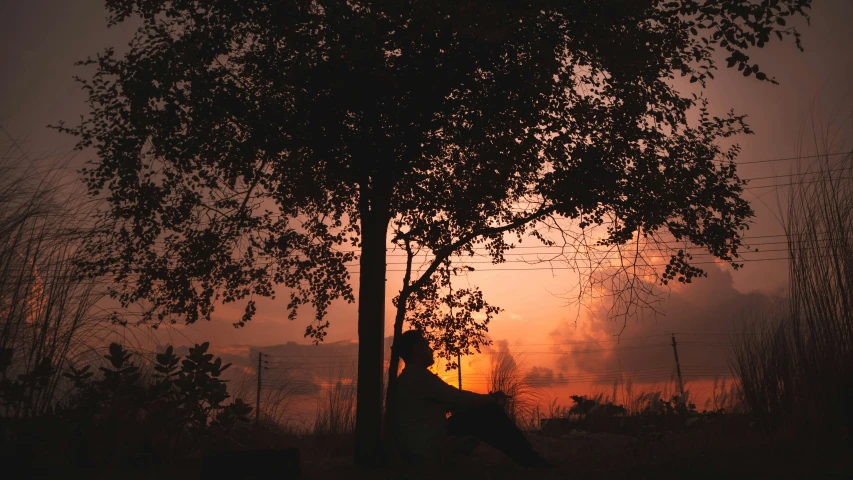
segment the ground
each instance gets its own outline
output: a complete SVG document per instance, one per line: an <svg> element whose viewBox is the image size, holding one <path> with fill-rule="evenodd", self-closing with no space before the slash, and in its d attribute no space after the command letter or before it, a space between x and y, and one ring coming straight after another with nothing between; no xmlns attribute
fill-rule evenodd
<svg viewBox="0 0 853 480"><path fill-rule="evenodd" d="M486 446L480 446L469 456L456 456L439 460L431 464L416 467L397 465L377 470L359 469L352 464L352 439L344 437L322 437L306 436L289 439L290 444L299 446L302 460L302 479L356 480L365 479L495 479L656 479L833 479L853 479L853 448L848 444L835 443L831 448L811 448L815 443L800 440L782 441L762 435L742 435L725 438L700 431L641 438L623 435L573 432L555 438L530 433L529 437L536 448L557 466L552 469L524 469L514 465L500 453ZM130 475L118 467L110 471L86 472L86 478L161 479L174 478L184 480L200 478L200 461ZM272 473L256 478L287 478Z"/></svg>
<svg viewBox="0 0 853 480"><path fill-rule="evenodd" d="M350 480L379 478L396 479L527 479L532 478L555 479L575 478L616 479L743 479L766 478L780 479L853 478L853 457L849 451L809 452L790 443L784 445L764 438L739 438L723 443L700 432L665 435L661 438L639 438L621 435L574 433L552 438L529 434L533 445L557 466L553 469L523 469L514 465L500 453L486 446L479 447L471 457L448 458L425 467L412 468L402 467L381 472L361 472L352 467L348 458L326 457L315 463L306 457L303 478L346 479Z"/></svg>

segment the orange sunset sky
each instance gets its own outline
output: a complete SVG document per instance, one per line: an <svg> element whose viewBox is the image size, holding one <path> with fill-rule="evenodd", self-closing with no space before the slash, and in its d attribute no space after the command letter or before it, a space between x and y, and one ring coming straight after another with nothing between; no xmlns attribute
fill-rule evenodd
<svg viewBox="0 0 853 480"><path fill-rule="evenodd" d="M705 91L716 114L732 108L746 115L755 134L736 139L742 147L739 172L742 178L755 178L746 194L757 214L747 236L760 250L745 254L746 267L738 272L719 264L708 264L709 276L686 286L673 287L660 306L660 315L629 320L617 355L612 337L622 325L607 318L596 301L581 309L568 304L564 294L577 283L577 273L567 270L532 269L522 262L499 266L482 265L466 279L483 290L488 301L505 309L490 325L491 338L517 352L542 385L551 387L549 395L586 392L594 382L607 391L620 371L642 383L667 382L674 366L668 332L676 332L686 382L706 391L711 376L726 372L726 347L741 324L752 320L785 293L787 267L785 247L779 215L793 161L754 162L816 153L814 129L833 140L820 146L820 152L850 151L853 144L853 87L853 0L814 0L811 26L801 25L805 52L798 52L791 42L775 42L750 54L781 86L762 83L723 67ZM25 139L24 146L36 158L69 152L75 140L44 127L63 119L72 123L85 111L85 97L71 76L82 73L72 63L111 45L124 46L131 32L127 25L107 30L102 0L33 0L0 2L0 124L12 137ZM240 314L240 306L220 306L212 322L174 328L161 334L164 342L169 334L175 344L209 341L222 352L245 358L265 347L293 342L307 344L302 335L312 313L306 310L295 322L286 320L284 292L279 292L280 301L259 300L257 316L243 329L231 327ZM356 349L344 343L356 340L356 305L339 302L330 309L329 347L267 350L277 352L292 351L295 357L312 357L321 364L331 355L352 355ZM464 362L464 387L483 391L491 353L487 352ZM394 311L391 302L403 280L399 265L390 264L387 279L386 334L390 334ZM533 260L545 247L515 250L510 258ZM79 168L92 152L81 152L71 163ZM388 263L402 261L392 251ZM692 88L686 81L677 84L686 90ZM447 375L455 385L456 372Z"/></svg>

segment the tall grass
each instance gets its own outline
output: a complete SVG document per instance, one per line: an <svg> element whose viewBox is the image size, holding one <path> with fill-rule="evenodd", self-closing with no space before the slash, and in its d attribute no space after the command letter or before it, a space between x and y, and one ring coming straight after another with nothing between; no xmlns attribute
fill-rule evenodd
<svg viewBox="0 0 853 480"><path fill-rule="evenodd" d="M853 402L853 155L840 157L825 156L810 166L801 165L793 181L784 218L790 261L789 302L750 324L736 343L733 359L733 368L738 378L747 407L771 426L785 428L800 434L813 434L817 437L851 425L851 406Z"/></svg>
<svg viewBox="0 0 853 480"><path fill-rule="evenodd" d="M81 278L75 266L77 241L86 233L86 204L73 200L73 189L63 182L62 169L53 164L41 169L40 163L30 158L17 142L7 136L0 144L0 373L4 382L40 368L51 372L47 383L28 384L25 391L2 403L0 415L4 417L26 417L38 415L51 408L61 388L63 367L88 353L94 342L90 342L104 327L104 318L95 307L103 296L97 280Z"/></svg>
<svg viewBox="0 0 853 480"><path fill-rule="evenodd" d="M723 411L729 413L742 413L744 408L743 401L743 394L740 385L737 381L728 382L728 387L726 378L715 377L713 381L711 394L705 403L705 409L711 411Z"/></svg>
<svg viewBox="0 0 853 480"><path fill-rule="evenodd" d="M322 389L318 403L318 407L313 430L315 435L349 435L355 432L355 416L357 381L357 365L341 363L331 368L331 384Z"/></svg>
<svg viewBox="0 0 853 480"><path fill-rule="evenodd" d="M280 365L273 368L265 367L260 400L260 415L259 422L262 426L288 432L301 433L307 430L308 421L298 413L294 407L299 403L311 398L318 388L312 381L310 375L306 375L304 365ZM229 393L235 398L241 398L254 403L257 398L257 367L251 370L243 370L230 380ZM255 356L250 353L250 358Z"/></svg>
<svg viewBox="0 0 853 480"><path fill-rule="evenodd" d="M510 397L503 407L508 417L521 427L535 423L534 417L538 417L539 412L537 408L538 388L529 381L528 374L521 361L516 359L512 352L507 347L496 352L492 358L488 375L488 384L490 392L502 391Z"/></svg>

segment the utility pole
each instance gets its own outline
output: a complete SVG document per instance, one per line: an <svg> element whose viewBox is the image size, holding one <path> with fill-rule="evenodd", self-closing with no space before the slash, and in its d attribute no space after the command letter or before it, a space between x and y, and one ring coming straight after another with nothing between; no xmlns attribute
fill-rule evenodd
<svg viewBox="0 0 853 480"><path fill-rule="evenodd" d="M462 387L462 370L461 359L461 355L458 351L457 354L457 358L458 380L458 387L461 391Z"/></svg>
<svg viewBox="0 0 853 480"><path fill-rule="evenodd" d="M263 368L262 363L262 352L259 352L258 355L257 380L256 408L256 417L255 421L256 427L259 426L260 412L261 391L262 371Z"/></svg>
<svg viewBox="0 0 853 480"><path fill-rule="evenodd" d="M677 385L680 397L683 397L684 393L682 376L680 366L676 345L677 345L674 334L672 334L672 345L676 364L677 378Z"/></svg>

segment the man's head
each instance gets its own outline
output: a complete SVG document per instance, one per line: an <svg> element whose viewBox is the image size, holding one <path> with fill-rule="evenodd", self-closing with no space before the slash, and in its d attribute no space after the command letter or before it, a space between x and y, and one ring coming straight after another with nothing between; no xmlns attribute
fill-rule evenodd
<svg viewBox="0 0 853 480"><path fill-rule="evenodd" d="M426 368L430 366L434 363L433 352L429 344L420 331L416 330L412 330L404 332L398 342L394 345L394 349L405 362L407 366L409 365Z"/></svg>

